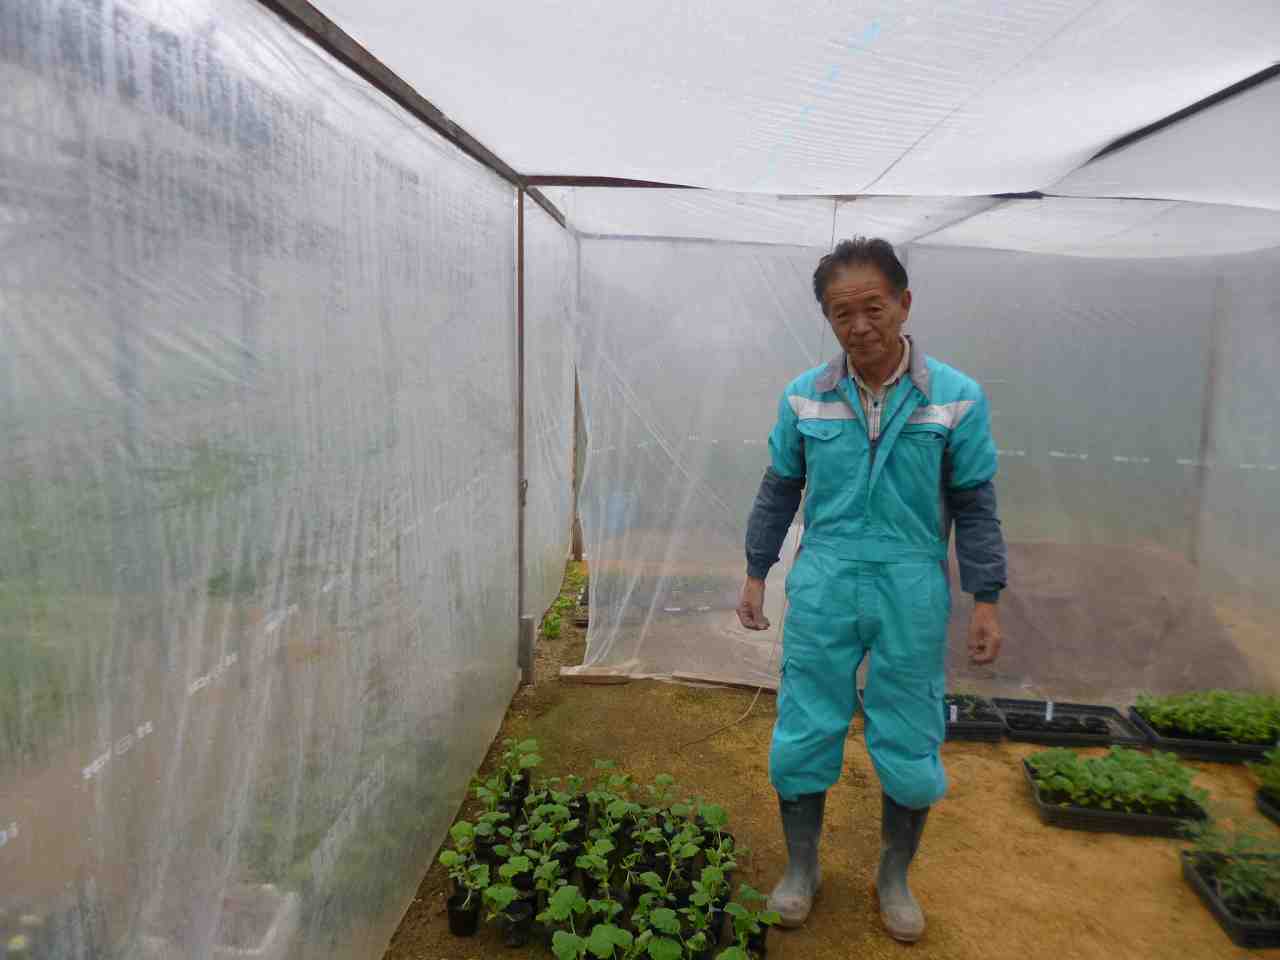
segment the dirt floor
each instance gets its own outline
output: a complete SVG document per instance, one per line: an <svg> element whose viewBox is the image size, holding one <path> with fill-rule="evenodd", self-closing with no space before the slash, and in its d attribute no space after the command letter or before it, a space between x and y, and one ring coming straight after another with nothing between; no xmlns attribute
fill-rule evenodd
<svg viewBox="0 0 1280 960"><path fill-rule="evenodd" d="M810 922L804 929L770 934L770 958L914 957L918 960L992 960L1041 957L1080 960L1123 958L1238 958L1258 955L1234 947L1181 878L1177 840L1083 833L1043 826L1031 804L1018 760L1039 748L1030 745L948 744L943 752L952 783L948 796L934 809L911 880L929 920L925 940L909 948L885 937L869 889L878 849L879 793L856 721L848 742L845 775L830 794L823 850L825 885ZM548 775L589 771L595 758L612 758L639 780L671 772L688 793L719 801L729 809L734 833L752 850L741 879L767 891L784 866L785 852L767 772L767 751L775 707L772 695L762 695L749 718L697 743L709 733L739 718L753 699L750 691L682 686L649 680L601 687L562 683L558 667L581 662L585 635L566 618L562 638L539 644L536 684L517 693L499 736L538 737ZM491 927L472 940L453 939L448 932L444 904L447 877L438 865L427 873L385 956L385 960L472 960L478 958L551 956L548 951L505 949ZM1194 763L1221 816L1250 817L1271 838L1276 827L1252 816L1253 779L1243 767Z"/></svg>

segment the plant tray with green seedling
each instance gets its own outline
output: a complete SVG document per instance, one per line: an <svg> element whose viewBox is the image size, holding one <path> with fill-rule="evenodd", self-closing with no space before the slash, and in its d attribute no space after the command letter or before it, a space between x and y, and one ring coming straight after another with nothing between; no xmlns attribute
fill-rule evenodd
<svg viewBox="0 0 1280 960"><path fill-rule="evenodd" d="M1024 759L1024 770L1038 811L1044 823L1071 829L1150 836L1180 836L1190 822L1205 821L1207 793L1192 786L1193 772L1168 754L1147 755L1130 749L1113 747L1104 757L1084 758L1066 748L1055 748Z"/></svg>
<svg viewBox="0 0 1280 960"><path fill-rule="evenodd" d="M1176 752L1186 757L1214 762L1246 762L1260 759L1280 741L1280 697L1222 691L1205 691L1161 697L1141 696L1129 712L1130 717L1155 747Z"/></svg>
<svg viewBox="0 0 1280 960"><path fill-rule="evenodd" d="M1114 707L1042 700L1028 700L996 697L992 702L1004 716L1006 735L1013 740L1059 746L1146 746L1148 737Z"/></svg>
<svg viewBox="0 0 1280 960"><path fill-rule="evenodd" d="M1265 790L1259 790L1256 795L1256 806L1259 812L1269 819L1280 825L1280 803L1270 797Z"/></svg>
<svg viewBox="0 0 1280 960"><path fill-rule="evenodd" d="M1258 779L1260 786L1256 796L1256 805L1259 812L1276 823L1280 823L1280 748L1266 753L1263 762L1250 764L1250 769Z"/></svg>
<svg viewBox="0 0 1280 960"><path fill-rule="evenodd" d="M998 742L1003 739L1005 729L1003 716L988 698L967 694L949 694L945 696L944 709L946 716L946 740L951 741L962 741Z"/></svg>
<svg viewBox="0 0 1280 960"><path fill-rule="evenodd" d="M1280 947L1280 900L1271 899L1269 912L1264 905L1261 918L1256 914L1242 917L1239 911L1240 896L1232 896L1234 886L1240 883L1240 877L1222 876L1228 871L1239 873L1247 871L1246 884L1270 888L1274 894L1280 894L1280 857L1263 854L1244 854L1229 858L1220 858L1184 850L1181 856L1184 877L1208 908L1233 943L1248 950Z"/></svg>

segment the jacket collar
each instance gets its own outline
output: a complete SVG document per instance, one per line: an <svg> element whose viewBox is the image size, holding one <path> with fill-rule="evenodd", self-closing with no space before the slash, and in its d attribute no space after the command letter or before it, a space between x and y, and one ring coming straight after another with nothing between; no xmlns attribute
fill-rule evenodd
<svg viewBox="0 0 1280 960"><path fill-rule="evenodd" d="M913 383L921 392L928 403L930 396L930 373L925 355L913 337L906 335L911 347L910 360L908 374ZM815 382L815 389L822 392L835 390L837 386L848 374L847 356L843 351L830 360Z"/></svg>

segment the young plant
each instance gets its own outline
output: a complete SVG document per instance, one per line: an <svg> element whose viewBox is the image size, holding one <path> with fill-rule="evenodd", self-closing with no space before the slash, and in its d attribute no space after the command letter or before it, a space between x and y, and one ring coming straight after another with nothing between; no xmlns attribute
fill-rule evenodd
<svg viewBox="0 0 1280 960"><path fill-rule="evenodd" d="M713 866L706 866L702 870L698 880L693 882L693 893L691 897L691 903L695 906L705 908L709 910L714 909L727 899L728 890L725 875L721 868Z"/></svg>
<svg viewBox="0 0 1280 960"><path fill-rule="evenodd" d="M493 921L506 916L506 912L510 907L520 896L519 890L507 883L490 885L483 892L484 903L489 907L488 920Z"/></svg>
<svg viewBox="0 0 1280 960"><path fill-rule="evenodd" d="M551 897L545 909L537 915L537 919L548 926L556 928L552 942L552 949L558 960L576 960L586 955L586 940L577 931L577 920L584 919L587 912L587 903L576 886L566 885L559 888Z"/></svg>
<svg viewBox="0 0 1280 960"><path fill-rule="evenodd" d="M1255 922L1280 922L1280 846L1274 841L1265 841L1248 829L1226 830L1213 822L1191 825L1186 832L1193 842L1192 853L1198 867L1211 881L1219 897L1237 919Z"/></svg>
<svg viewBox="0 0 1280 960"><path fill-rule="evenodd" d="M1264 762L1248 765L1258 779L1263 794L1274 803L1280 804L1280 748L1269 752L1264 755Z"/></svg>
<svg viewBox="0 0 1280 960"><path fill-rule="evenodd" d="M675 780L673 776L664 773L656 776L653 784L646 786L645 791L649 796L651 805L658 808L664 808L670 805L672 796L674 792Z"/></svg>
<svg viewBox="0 0 1280 960"><path fill-rule="evenodd" d="M646 948L649 957L653 960L681 960L685 955L686 945L683 939L680 921L676 911L666 907L658 907L644 913L639 918L633 917L633 921L649 935ZM706 946L705 937L699 946L689 945L691 951L701 950Z"/></svg>
<svg viewBox="0 0 1280 960"><path fill-rule="evenodd" d="M534 739L518 741L513 738L506 738L503 743L504 750L501 757L501 769L504 792L509 793L519 781L531 776L531 771L542 763L542 759L538 753L538 742Z"/></svg>
<svg viewBox="0 0 1280 960"><path fill-rule="evenodd" d="M509 857L498 869L499 877L508 885L516 886L516 879L532 874L533 864L528 856L516 854Z"/></svg>
<svg viewBox="0 0 1280 960"><path fill-rule="evenodd" d="M478 848L481 844L492 846L497 840L500 835L498 831L505 822L509 819L509 815L504 811L494 810L483 814L478 818L474 828L474 842Z"/></svg>
<svg viewBox="0 0 1280 960"><path fill-rule="evenodd" d="M751 940L759 936L766 927L775 925L781 921L778 912L754 910L744 904L764 902L766 897L743 882L739 887L737 899L726 906L725 911L732 919L735 934L736 946L717 955L717 960L748 960Z"/></svg>
<svg viewBox="0 0 1280 960"><path fill-rule="evenodd" d="M559 638L562 630L562 623L561 614L553 609L552 611L547 613L542 622L542 634L545 639L554 640Z"/></svg>
<svg viewBox="0 0 1280 960"><path fill-rule="evenodd" d="M1136 709L1158 733L1173 737L1215 740L1247 744L1275 744L1280 737L1280 697L1215 690L1159 697L1143 695L1137 698Z"/></svg>
<svg viewBox="0 0 1280 960"><path fill-rule="evenodd" d="M490 873L488 864L476 864L454 850L443 850L439 857L439 862L446 867L450 876L460 890L466 890L466 896L460 908L464 910L469 909L474 895L483 891L489 887Z"/></svg>
<svg viewBox="0 0 1280 960"><path fill-rule="evenodd" d="M609 860L609 856L615 849L614 843L607 839L601 839L592 843L590 847L576 859L576 866L583 870L591 879L595 885L598 892L603 892L609 889L612 871Z"/></svg>
<svg viewBox="0 0 1280 960"><path fill-rule="evenodd" d="M1104 757L1083 758L1070 749L1058 748L1044 751L1027 758L1044 802L1065 806L1074 806L1122 812L1187 817L1202 816L1209 793L1193 786L1194 771L1182 765L1174 755L1156 752L1149 756L1131 749L1114 747Z"/></svg>

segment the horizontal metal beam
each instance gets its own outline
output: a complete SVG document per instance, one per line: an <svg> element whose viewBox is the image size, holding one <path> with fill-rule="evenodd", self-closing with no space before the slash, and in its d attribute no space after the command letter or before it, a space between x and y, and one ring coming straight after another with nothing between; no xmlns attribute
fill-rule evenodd
<svg viewBox="0 0 1280 960"><path fill-rule="evenodd" d="M305 0L258 0L261 4L318 45L345 66L459 149L519 189L529 182L487 147L447 116L324 14ZM528 190L527 194L563 227L567 227L565 216L538 190Z"/></svg>
<svg viewBox="0 0 1280 960"><path fill-rule="evenodd" d="M613 188L652 188L697 190L702 188L681 184L600 176L540 175L532 175L525 178L528 185L541 186L559 186Z"/></svg>
<svg viewBox="0 0 1280 960"><path fill-rule="evenodd" d="M1136 130L1114 141L1093 155L1087 163L1093 162L1107 155L1147 138L1161 130L1275 77L1280 76L1280 63L1277 63L1163 118Z"/></svg>

